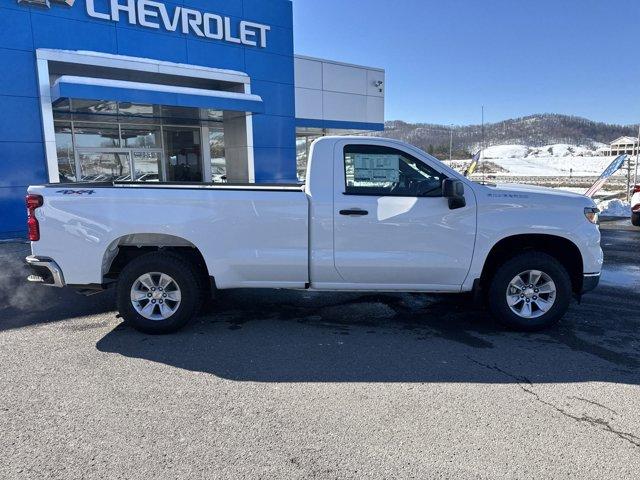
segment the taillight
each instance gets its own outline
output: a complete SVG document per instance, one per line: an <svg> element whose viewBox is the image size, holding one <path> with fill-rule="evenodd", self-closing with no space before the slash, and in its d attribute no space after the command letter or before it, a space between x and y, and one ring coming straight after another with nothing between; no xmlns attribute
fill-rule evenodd
<svg viewBox="0 0 640 480"><path fill-rule="evenodd" d="M43 198L41 195L29 194L26 197L26 202L28 217L27 216L28 236L30 241L38 241L40 238L39 224L37 219L35 215L35 210L43 205Z"/></svg>
<svg viewBox="0 0 640 480"><path fill-rule="evenodd" d="M633 188L633 193L640 193L640 185L635 185Z"/></svg>

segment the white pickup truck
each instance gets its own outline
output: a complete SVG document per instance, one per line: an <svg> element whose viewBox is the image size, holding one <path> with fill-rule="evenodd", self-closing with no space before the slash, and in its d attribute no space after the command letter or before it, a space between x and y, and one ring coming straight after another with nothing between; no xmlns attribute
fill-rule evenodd
<svg viewBox="0 0 640 480"><path fill-rule="evenodd" d="M34 271L29 280L59 287L68 286L87 292L117 286L117 306L124 320L139 330L156 334L176 331L196 315L203 299L218 289L249 288L306 289L317 291L341 291L482 293L495 317L511 328L537 330L555 323L565 314L572 300L597 286L603 261L598 224L598 211L593 201L581 195L533 187L476 184L415 147L397 141L364 137L325 137L312 144L306 185L216 185L144 183L53 184L29 187L27 200L29 233L32 241L32 255L26 259Z"/></svg>

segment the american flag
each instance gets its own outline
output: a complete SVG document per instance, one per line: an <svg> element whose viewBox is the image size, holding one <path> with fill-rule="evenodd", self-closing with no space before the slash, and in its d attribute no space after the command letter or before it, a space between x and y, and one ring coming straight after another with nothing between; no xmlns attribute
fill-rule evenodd
<svg viewBox="0 0 640 480"><path fill-rule="evenodd" d="M585 196L592 198L603 186L610 177L619 170L624 164L627 159L627 155L620 155L611 163L594 184L594 185L589 188L585 194Z"/></svg>

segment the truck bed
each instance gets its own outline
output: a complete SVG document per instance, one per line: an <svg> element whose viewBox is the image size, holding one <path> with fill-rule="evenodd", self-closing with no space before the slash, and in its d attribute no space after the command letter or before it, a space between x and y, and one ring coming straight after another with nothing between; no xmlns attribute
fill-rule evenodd
<svg viewBox="0 0 640 480"><path fill-rule="evenodd" d="M191 182L127 182L107 181L105 182L90 182L84 183L80 182L70 183L51 183L43 185L47 188L53 188L77 190L108 188L143 188L166 189L192 189L233 190L256 191L304 191L304 184L296 183L273 183L269 184L265 183L256 184L242 183L213 183Z"/></svg>
<svg viewBox="0 0 640 480"><path fill-rule="evenodd" d="M38 212L42 230L41 240L33 244L33 254L55 258L64 273L66 284L100 284L113 254L118 247L145 244L154 237L159 245L190 245L199 250L206 262L210 272L215 272L217 284L222 288L252 287L303 288L308 281L308 198L301 185L214 184L94 182L59 184L29 187L29 193L42 195L44 201Z"/></svg>

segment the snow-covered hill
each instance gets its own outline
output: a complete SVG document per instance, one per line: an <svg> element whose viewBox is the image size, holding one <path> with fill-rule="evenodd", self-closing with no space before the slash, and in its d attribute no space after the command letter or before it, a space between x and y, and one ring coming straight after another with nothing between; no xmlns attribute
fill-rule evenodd
<svg viewBox="0 0 640 480"><path fill-rule="evenodd" d="M492 159L540 157L546 158L549 157L592 157L596 155L596 147L579 146L567 144L554 144L541 147L531 147L523 145L501 145L488 147L484 151L484 159Z"/></svg>
<svg viewBox="0 0 640 480"><path fill-rule="evenodd" d="M540 147L531 147L524 145L499 145L486 148L483 153L483 159L498 166L505 171L495 172L499 175L519 176L599 176L613 160L610 156L597 156L596 145L589 147L585 146L565 144L553 144Z"/></svg>
<svg viewBox="0 0 640 480"><path fill-rule="evenodd" d="M499 145L486 148L483 153L483 158L486 160L501 160L513 158L525 158L529 152L529 147L522 145Z"/></svg>

